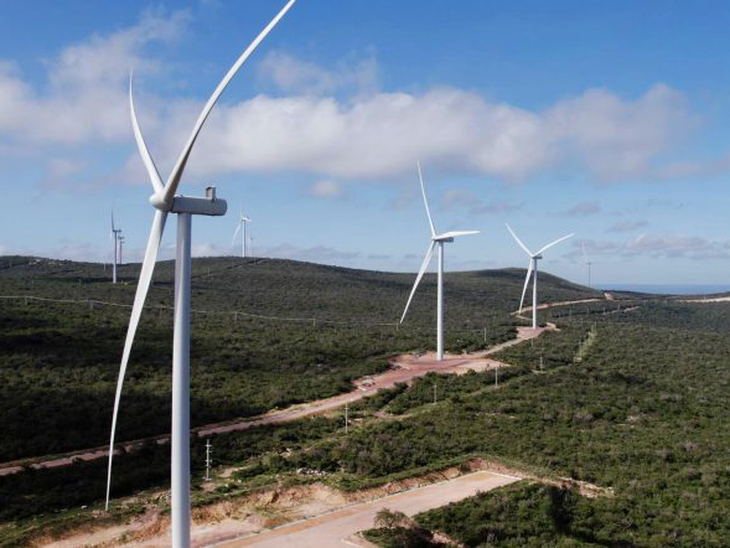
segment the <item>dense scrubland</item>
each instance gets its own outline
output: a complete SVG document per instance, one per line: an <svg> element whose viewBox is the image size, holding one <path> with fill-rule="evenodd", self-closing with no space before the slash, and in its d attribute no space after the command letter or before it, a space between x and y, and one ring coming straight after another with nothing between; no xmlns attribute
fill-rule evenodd
<svg viewBox="0 0 730 548"><path fill-rule="evenodd" d="M571 493L557 494L542 486L518 484L418 516L411 528L442 531L467 546L725 546L730 535L730 439L724 434L730 413L727 390L730 379L730 340L722 327L730 315L728 307L707 312L691 307L684 313L680 303L668 314L663 304L641 312L635 325L628 315L608 315L596 327L596 336L580 362L566 365L553 361L547 341L513 348L503 358L534 370L490 392L483 390L404 422L424 435L388 431L391 446L399 447L407 437L411 452L418 455L425 445L427 452L446 456L474 451L509 460L515 467L593 483L612 491L595 499ZM426 547L424 531L404 531L402 526L372 532L383 546L394 546L406 537ZM694 317L690 330L673 327L650 327L653 311L657 323L674 324L675 315ZM577 340L574 329L591 330L587 321L582 327L574 324L553 337ZM377 472L399 468L381 458L369 468ZM556 498L565 502L560 523L555 521ZM551 357L542 373L534 366L540 355ZM384 426L376 426L370 436L383 435ZM561 355L560 344L550 346Z"/></svg>
<svg viewBox="0 0 730 548"><path fill-rule="evenodd" d="M351 389L350 380L387 369L387 357L406 351L431 349L434 343L433 322L434 281L427 276L406 322L398 328L396 324L413 280L412 275L371 272L279 260L231 259L195 259L193 271L193 314L192 349L192 424L197 425L260 414L274 408L329 396ZM101 265L11 257L0 258L0 294L82 301L76 304L19 299L0 302L0 461L96 446L106 442L120 355L129 314L128 308L104 305L100 302L132 304L137 266L121 267L122 284L111 285ZM132 354L119 424L119 441L166 433L169 429L172 279L172 263L162 262L158 269ZM516 305L521 273L514 271L451 273L447 285L447 348L452 351L474 350L510 337L514 320L506 312ZM586 295L587 290L546 275L546 298L563 299ZM245 314L280 318L250 317Z"/></svg>
<svg viewBox="0 0 730 548"><path fill-rule="evenodd" d="M569 478L598 485L601 496L591 499L569 489L523 482L419 515L413 520L385 519L369 536L383 546L438 546L432 534L436 530L467 546L725 546L730 535L730 441L728 437L730 365L730 305L699 305L635 296L621 301L590 303L545 311L541 317L556 322L561 329L504 350L495 357L512 365L499 370L498 386L493 371L455 376L428 375L407 387L401 385L350 406L352 424L347 435L340 414L217 436L213 439L217 466L236 466L230 481L211 494L195 487L197 505L277 482L323 481L344 489L355 489L454 465L479 456L544 478ZM287 283L298 289L287 314L310 313L317 300L319 324L279 323L258 325L206 317L195 319L194 373L206 381L193 387L198 420L210 420L202 411L219 397L237 417L270 385L269 396L292 390L278 405L343 391L350 378L382 368L389 353L431 347L432 284L416 302L412 329L385 326L369 329L323 324L322 320L346 318L339 306L360 307L367 321L393 321L407 293L411 277L273 261L258 266L299 272L272 272L267 292L285 304ZM72 402L71 411L106 406L98 423L99 436L105 437L118 353L127 312L80 308L0 303L3 379L21 371L27 378L9 388L0 381L0 391L19 400L23 392L41 391L34 404L62 416L65 402L79 390L94 405ZM55 470L34 470L0 479L0 547L23 543L40 529L85 520L79 506L98 503L104 492L105 462L97 461ZM448 344L455 349L484 347L483 333L466 331L487 326L490 342L506 337L515 320L507 314L517 304L522 278L519 271L456 274L449 277L449 316L454 333ZM150 314L140 331L140 348L134 358L122 413L131 417L152 405L146 420L157 414L164 432L169 388L169 318ZM255 311L255 290L233 280L243 268L252 273L259 267L230 258L195 263L197 308ZM150 443L142 451L120 456L113 490L116 496L166 486L170 448ZM57 296L65 286L74 299L98 286L101 296L110 286L90 276L96 266L71 265L89 273L79 284L77 272L37 275L34 289L27 277L0 273L1 294L33 289ZM55 421L63 432L88 419L51 417L28 407L24 410L37 421ZM556 281L553 300L570 300L595 294ZM155 288L155 305L169 302L169 267ZM313 296L319 282L343 293L339 300ZM193 441L195 476L200 477L204 441ZM102 298L129 302L132 284ZM218 301L218 284L232 284L237 296ZM0 418L5 429L7 408L3 400ZM117 513L140 511L128 504ZM549 301L550 283L541 298ZM137 435L129 424L125 435ZM280 312L271 304L268 313Z"/></svg>

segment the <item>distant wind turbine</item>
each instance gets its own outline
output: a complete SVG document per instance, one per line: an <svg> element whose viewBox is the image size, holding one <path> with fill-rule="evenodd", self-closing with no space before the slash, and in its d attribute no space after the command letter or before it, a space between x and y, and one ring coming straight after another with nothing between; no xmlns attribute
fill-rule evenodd
<svg viewBox="0 0 730 548"><path fill-rule="evenodd" d="M140 129L134 107L131 76L129 95L131 116L136 142L154 189L149 203L156 209L135 296L121 361L115 397L110 438L106 504L108 510L115 434L121 394L128 361L144 304L150 285L168 213L176 213L178 223L174 305L175 312L174 327L172 379L171 488L172 542L173 548L188 548L190 544L190 336L191 226L192 215L220 216L225 214L227 207L226 201L217 199L214 187L208 187L205 198L194 198L175 195L194 144L208 116L227 85L245 62L296 1L290 0L239 57L207 101L166 183L163 183Z"/></svg>
<svg viewBox="0 0 730 548"><path fill-rule="evenodd" d="M121 233L121 229L117 229L115 225L113 207L111 213L111 226L110 239L113 239L114 253L113 251L112 274L112 281L115 285L117 282L117 267L119 260L119 240Z"/></svg>
<svg viewBox="0 0 730 548"><path fill-rule="evenodd" d="M233 234L232 240L232 244L234 243L237 235L242 229L242 258L245 258L249 255L247 247L248 247L247 228L247 223L253 221L248 217L243 215L242 208L240 214L237 226Z"/></svg>
<svg viewBox="0 0 730 548"><path fill-rule="evenodd" d="M123 246L125 241L125 237L121 234L118 239L119 245L118 260L120 267L123 263Z"/></svg>
<svg viewBox="0 0 730 548"><path fill-rule="evenodd" d="M476 234L480 231L452 231L441 234L437 234L431 215L421 171L420 163L417 162L417 167L422 194L430 228L431 236L431 241L405 307L400 323L404 321L410 304L417 288L426 270L430 263L434 248L438 246L437 304L437 360L443 360L444 354L443 323L443 298L444 244L453 242L455 237L466 235Z"/></svg>
<svg viewBox="0 0 730 548"><path fill-rule="evenodd" d="M590 261L586 252L584 241L582 241L581 246L584 263L587 267L588 283L588 287L591 288L591 267L593 263Z"/></svg>
<svg viewBox="0 0 730 548"><path fill-rule="evenodd" d="M512 230L508 224L506 224L507 229L518 244L527 254L530 259L529 264L520 302L519 312L522 313L524 300L527 288L528 287L531 275L533 275L533 293L532 316L532 328L537 329L537 261L543 258L542 253L551 247L573 236L573 233L562 237L544 246L535 253L532 253L522 241L517 236Z"/></svg>

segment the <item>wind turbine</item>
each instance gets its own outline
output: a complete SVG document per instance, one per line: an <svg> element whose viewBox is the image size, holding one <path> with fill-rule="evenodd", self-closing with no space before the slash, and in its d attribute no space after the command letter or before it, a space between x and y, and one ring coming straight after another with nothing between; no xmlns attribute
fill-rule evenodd
<svg viewBox="0 0 730 548"><path fill-rule="evenodd" d="M581 244L582 253L584 262L585 263L587 267L588 279L588 287L591 288L591 265L593 264L588 258L585 248L584 241L582 241Z"/></svg>
<svg viewBox="0 0 730 548"><path fill-rule="evenodd" d="M506 224L507 229L519 245L527 254L530 258L529 264L521 298L519 312L522 313L524 300L526 292L530 279L531 275L534 275L533 280L533 294L532 317L532 328L536 330L537 326L537 261L543 258L542 253L551 247L573 236L573 233L562 237L546 245L533 254L522 241L517 237L508 224Z"/></svg>
<svg viewBox="0 0 730 548"><path fill-rule="evenodd" d="M417 161L417 167L422 194L431 232L431 241L403 312L400 323L404 321L406 315L411 301L420 282L430 262L434 248L438 245L438 265L437 288L437 361L443 360L444 354L443 327L443 281L444 259L444 243L449 243L453 242L455 237L466 235L476 234L480 231L452 231L441 234L437 234L430 212L421 171L420 163Z"/></svg>
<svg viewBox="0 0 730 548"><path fill-rule="evenodd" d="M112 270L112 280L115 285L117 282L117 267L119 260L119 241L120 235L122 231L116 228L114 220L113 207L111 213L111 226L110 239L113 239L114 243L113 263Z"/></svg>
<svg viewBox="0 0 730 548"><path fill-rule="evenodd" d="M118 259L119 265L120 267L123 263L123 245L125 241L125 237L121 234L118 239L119 245L119 252Z"/></svg>
<svg viewBox="0 0 730 548"><path fill-rule="evenodd" d="M242 258L247 258L247 223L252 221L249 217L243 215L242 208L237 225L232 238L232 245L235 241L236 237L238 233L242 227Z"/></svg>
<svg viewBox="0 0 730 548"><path fill-rule="evenodd" d="M193 215L222 216L227 210L227 202L216 198L214 186L206 188L206 198L194 198L175 195L194 144L212 109L230 81L262 41L297 0L289 0L286 4L234 63L206 103L166 183L163 183L140 129L134 107L131 75L129 94L131 116L136 142L154 190L149 200L155 211L151 230L141 270L123 351L116 390L110 439L106 501L107 510L109 503L114 442L121 394L126 370L134 338L151 281L168 213L177 214L177 250L175 274L175 303L172 379L171 488L172 542L173 548L186 548L190 546L190 452L189 448L190 428L190 290L191 268L191 221Z"/></svg>

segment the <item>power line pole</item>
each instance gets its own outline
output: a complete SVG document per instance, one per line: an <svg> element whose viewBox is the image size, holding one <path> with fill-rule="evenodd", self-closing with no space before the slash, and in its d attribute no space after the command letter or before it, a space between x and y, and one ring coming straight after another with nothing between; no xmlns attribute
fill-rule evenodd
<svg viewBox="0 0 730 548"><path fill-rule="evenodd" d="M210 458L211 452L211 448L210 439L206 439L206 472L205 479L206 481L210 481L210 477L211 457Z"/></svg>
<svg viewBox="0 0 730 548"><path fill-rule="evenodd" d="M345 407L345 431L346 435L348 434L349 430L349 402L346 402Z"/></svg>
<svg viewBox="0 0 730 548"><path fill-rule="evenodd" d="M433 388L434 400L434 404L438 403L437 402L437 387L436 383L434 383Z"/></svg>
<svg viewBox="0 0 730 548"><path fill-rule="evenodd" d="M495 371L495 388L498 387L498 373L499 367L497 366L494 371Z"/></svg>

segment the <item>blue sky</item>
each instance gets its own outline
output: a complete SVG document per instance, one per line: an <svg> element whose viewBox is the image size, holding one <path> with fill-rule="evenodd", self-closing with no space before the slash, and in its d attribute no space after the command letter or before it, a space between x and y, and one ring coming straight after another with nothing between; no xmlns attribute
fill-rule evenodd
<svg viewBox="0 0 730 548"><path fill-rule="evenodd" d="M527 261L504 228L505 220L534 249L570 231L577 235L548 254L542 268L577 281L587 280L579 245L585 241L597 283L725 283L730 262L730 235L725 224L730 164L730 7L726 2L463 2L367 0L300 0L230 85L200 136L180 190L197 195L211 181L231 206L227 218L195 220L194 247L196 255L236 253L230 239L240 205L252 218L253 254L388 270L416 270L428 244L428 226L418 191L415 161L421 159L437 229L480 229L483 234L459 240L447 249L447 269L526 266ZM101 261L109 259L108 216L112 204L127 241L125 259L140 259L151 221L150 187L134 145L126 95L129 70L134 67L136 106L151 150L165 178L208 95L237 56L284 3L272 0L208 1L180 3L15 2L4 7L0 47L0 254L18 253ZM174 231L168 228L161 256L170 257Z"/></svg>

